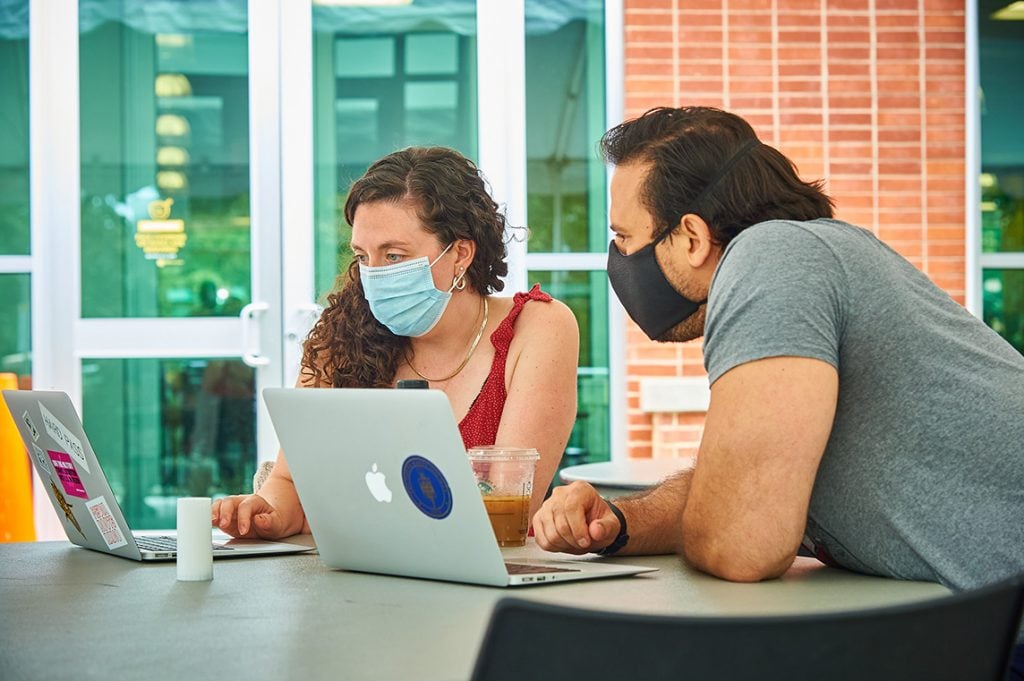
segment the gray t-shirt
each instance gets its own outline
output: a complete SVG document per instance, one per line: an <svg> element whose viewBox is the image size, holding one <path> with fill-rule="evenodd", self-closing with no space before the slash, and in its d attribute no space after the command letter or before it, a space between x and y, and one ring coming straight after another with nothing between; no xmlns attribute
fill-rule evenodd
<svg viewBox="0 0 1024 681"><path fill-rule="evenodd" d="M897 578L936 581L956 589L980 586L1024 571L1024 357L994 332L962 308L915 267L867 231L838 221L822 219L808 222L770 221L747 228L728 245L713 277L708 304L704 354L711 383L735 366L766 357L795 356L821 359L839 371L838 404L832 431L814 483L805 541L848 569Z"/></svg>

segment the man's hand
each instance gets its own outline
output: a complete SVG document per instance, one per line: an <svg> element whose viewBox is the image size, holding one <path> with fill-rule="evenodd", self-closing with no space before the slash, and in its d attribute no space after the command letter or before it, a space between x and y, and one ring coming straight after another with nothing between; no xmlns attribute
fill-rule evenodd
<svg viewBox="0 0 1024 681"><path fill-rule="evenodd" d="M556 487L533 518L533 525L538 546L547 551L580 554L596 551L611 544L619 532L620 523L605 501L590 484L577 481L567 486Z"/></svg>
<svg viewBox="0 0 1024 681"><path fill-rule="evenodd" d="M212 525L233 536L243 538L277 539L286 535L286 521L270 503L258 494L252 495L236 495L214 500L212 507Z"/></svg>

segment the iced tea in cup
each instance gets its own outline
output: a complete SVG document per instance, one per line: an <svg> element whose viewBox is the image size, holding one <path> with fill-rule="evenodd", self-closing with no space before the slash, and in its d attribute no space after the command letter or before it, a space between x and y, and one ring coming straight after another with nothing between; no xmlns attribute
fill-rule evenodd
<svg viewBox="0 0 1024 681"><path fill-rule="evenodd" d="M529 524L529 513L535 467L540 457L536 449L526 448L487 446L472 448L467 452L499 546L510 547L525 545Z"/></svg>

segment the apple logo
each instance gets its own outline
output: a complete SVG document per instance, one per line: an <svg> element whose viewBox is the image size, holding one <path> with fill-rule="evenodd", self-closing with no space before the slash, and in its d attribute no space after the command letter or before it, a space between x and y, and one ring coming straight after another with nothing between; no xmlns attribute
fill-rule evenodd
<svg viewBox="0 0 1024 681"><path fill-rule="evenodd" d="M365 480L367 487L374 498L379 502L390 503L392 500L392 491L387 487L385 474L378 471L378 465L374 463L370 471L366 473Z"/></svg>

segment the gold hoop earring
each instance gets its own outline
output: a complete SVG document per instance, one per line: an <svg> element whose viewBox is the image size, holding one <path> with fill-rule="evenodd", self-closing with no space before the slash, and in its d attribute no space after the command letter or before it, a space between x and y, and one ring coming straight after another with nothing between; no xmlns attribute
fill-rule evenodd
<svg viewBox="0 0 1024 681"><path fill-rule="evenodd" d="M463 272L464 268L460 268L460 273L453 279L453 283L450 290L456 290L461 291L465 289L466 285L465 272Z"/></svg>

